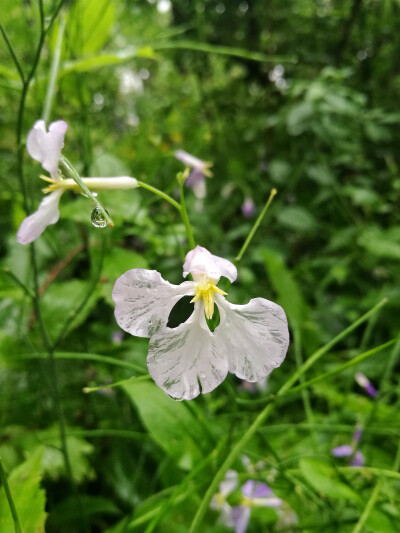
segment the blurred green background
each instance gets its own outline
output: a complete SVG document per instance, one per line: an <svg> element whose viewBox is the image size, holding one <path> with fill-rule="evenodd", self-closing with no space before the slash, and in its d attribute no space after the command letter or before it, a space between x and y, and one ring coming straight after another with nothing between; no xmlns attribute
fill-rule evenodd
<svg viewBox="0 0 400 533"><path fill-rule="evenodd" d="M44 34L40 32L40 3L0 0L1 23L26 78L34 67L22 107L23 85L4 38L0 50L0 255L0 452L20 513L24 533L43 531L46 508L48 533L156 531L174 533L187 532L201 500L224 457L273 394L314 351L323 346L383 298L388 303L334 347L305 376L314 378L399 335L400 297L399 53L400 3L396 0L299 0L291 3L268 0L229 1L107 0L44 1L43 9ZM67 192L61 200L61 219L35 242L38 273L33 267L30 247L16 243L16 232L25 215L19 178L17 129L20 124L22 143L34 122L42 116L58 39L61 56L49 120L63 119L69 123L63 152L84 176L131 175L176 196L176 173L184 169L173 153L180 148L214 164L203 201L187 188L186 201L197 244L233 261L273 188L279 191L239 268L238 282L229 289L229 300L240 304L259 296L279 302L287 313L293 339L285 363L269 377L267 391L245 389L233 375L212 393L191 402L174 403L149 380L84 396L82 389L146 373L147 340L121 335L113 315L112 286L119 275L134 267L154 268L172 283L180 283L186 245L184 225L172 207L143 189L98 195L115 222L114 229L98 230L90 224L91 206L87 199ZM253 508L248 531L398 532L399 528L399 342L363 361L286 399L241 452L263 468L250 471L238 457L235 467L242 479L266 480L285 505L278 511ZM22 285L33 291L36 279L40 295L41 315L55 349L61 404L64 409L74 482L69 481L60 449L54 380L38 315ZM330 454L333 447L350 442L356 423L363 425L362 449L367 467L358 472ZM35 210L41 199L40 166L24 154L24 172L29 202ZM0 532L12 533L14 528L4 491L0 489ZM201 531L216 533L232 530L218 522L218 513L208 510ZM379 391L378 398L369 397L354 379L356 370L365 373ZM246 198L254 201L254 214L245 217L242 210Z"/></svg>

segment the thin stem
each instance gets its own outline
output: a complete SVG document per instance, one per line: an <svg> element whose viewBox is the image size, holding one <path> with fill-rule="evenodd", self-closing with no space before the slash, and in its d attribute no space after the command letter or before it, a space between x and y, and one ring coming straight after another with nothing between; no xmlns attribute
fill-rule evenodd
<svg viewBox="0 0 400 533"><path fill-rule="evenodd" d="M145 376L133 376L129 378L125 379L106 385L94 387L85 387L81 390L86 394L102 390L115 388L123 385L129 382L136 381L134 382L142 381L146 381L152 378L148 375L143 375Z"/></svg>
<svg viewBox="0 0 400 533"><path fill-rule="evenodd" d="M60 21L55 49L51 66L50 77L47 89L45 102L43 112L43 120L47 123L49 122L51 114L51 109L55 94L56 83L59 69L65 25L65 19L63 16Z"/></svg>
<svg viewBox="0 0 400 533"><path fill-rule="evenodd" d="M242 247L239 252L234 261L236 266L241 260L249 245L252 240L264 217L274 197L277 193L277 191L274 187L271 191L268 199L262 211L259 216L255 222Z"/></svg>
<svg viewBox="0 0 400 533"><path fill-rule="evenodd" d="M0 30L2 34L7 46L11 56L17 69L23 84L25 83L25 76L22 70L22 68L16 55L10 41L9 40L4 28L2 24L0 22Z"/></svg>
<svg viewBox="0 0 400 533"><path fill-rule="evenodd" d="M102 215L106 221L109 227L114 227L114 223L108 213L98 200L83 181L79 174L73 166L68 160L65 156L61 155L60 162L60 166L63 171L75 181L85 194L86 196L90 198L97 209L99 209Z"/></svg>
<svg viewBox="0 0 400 533"><path fill-rule="evenodd" d="M291 393L295 393L316 383L323 380L338 374L344 370L359 363L365 359L387 348L398 341L400 339L395 338L379 346L365 352L355 357L349 361L330 371L326 372L291 389Z"/></svg>
<svg viewBox="0 0 400 533"><path fill-rule="evenodd" d="M246 432L235 445L221 466L211 482L199 506L190 528L189 533L194 533L198 531L204 516L212 497L217 491L218 486L230 466L262 424L266 421L273 411L278 399L286 393L306 370L311 366L316 363L318 359L337 343L362 323L366 321L370 316L378 311L387 301L386 297L351 325L324 346L318 350L309 358L279 390L274 399L259 414Z"/></svg>
<svg viewBox="0 0 400 533"><path fill-rule="evenodd" d="M192 230L187 212L186 207L184 196L183 182L179 180L180 197L181 203L181 216L185 226L188 242L190 249L194 249L196 245L193 235Z"/></svg>
<svg viewBox="0 0 400 533"><path fill-rule="evenodd" d="M381 478L376 484L366 505L363 512L358 521L356 525L352 531L352 533L361 533L367 520L375 505L378 498L382 483Z"/></svg>
<svg viewBox="0 0 400 533"><path fill-rule="evenodd" d="M18 286L21 287L26 294L28 296L33 300L35 299L35 295L18 277L7 267L3 268L3 272L8 275L11 279L13 279Z"/></svg>
<svg viewBox="0 0 400 533"><path fill-rule="evenodd" d="M152 186L141 181L137 180L138 185L143 188L150 191L151 192L162 198L172 205L181 213L181 205L170 196L162 191Z"/></svg>
<svg viewBox="0 0 400 533"><path fill-rule="evenodd" d="M10 509L13 519L15 528L15 533L22 533L22 528L19 521L18 515L13 499L10 489L8 484L7 477L4 470L1 457L0 458L0 479L4 487L6 495Z"/></svg>

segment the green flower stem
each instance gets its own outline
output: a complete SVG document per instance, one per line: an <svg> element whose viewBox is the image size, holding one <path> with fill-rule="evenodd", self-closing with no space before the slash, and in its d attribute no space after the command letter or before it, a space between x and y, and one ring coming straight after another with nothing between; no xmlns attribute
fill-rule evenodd
<svg viewBox="0 0 400 533"><path fill-rule="evenodd" d="M271 191L268 199L262 211L257 219L254 224L243 245L235 259L234 262L236 266L241 260L249 245L252 240L264 217L274 197L277 193L277 191L274 187Z"/></svg>
<svg viewBox="0 0 400 533"><path fill-rule="evenodd" d="M187 212L186 207L184 196L184 191L183 187L184 187L182 180L179 180L180 197L181 203L181 213L182 219L184 223L188 240L188 242L190 249L194 249L196 245L194 239L190 223Z"/></svg>
<svg viewBox="0 0 400 533"><path fill-rule="evenodd" d="M51 114L52 103L53 103L55 93L56 85L60 63L61 53L65 27L65 17L60 17L60 21L54 53L52 62L51 66L50 77L47 87L46 97L44 105L43 114L43 118L46 124L49 122Z"/></svg>
<svg viewBox="0 0 400 533"><path fill-rule="evenodd" d="M181 205L170 196L162 191L152 186L141 181L137 180L137 185L153 193L161 198L162 198L172 205L181 213Z"/></svg>
<svg viewBox="0 0 400 533"><path fill-rule="evenodd" d="M135 381L135 382L146 381L150 380L152 378L148 375L144 375L142 376L133 376L129 378L125 379L106 385L94 387L85 387L81 390L86 394L102 390L115 388L123 385L130 382Z"/></svg>
<svg viewBox="0 0 400 533"><path fill-rule="evenodd" d="M300 377L305 372L336 344L340 341L379 310L381 307L387 303L387 298L384 298L370 310L324 346L312 354L281 388L272 400L257 417L246 432L234 446L212 480L199 506L190 528L189 533L194 533L198 531L212 497L217 491L219 483L222 481L226 472L243 449L260 427L268 418L274 410L277 400L291 389L293 385Z"/></svg>
<svg viewBox="0 0 400 533"><path fill-rule="evenodd" d="M382 483L382 479L379 479L376 484L366 505L363 512L360 517L356 525L352 531L352 533L361 533L367 520L375 505L378 498Z"/></svg>
<svg viewBox="0 0 400 533"><path fill-rule="evenodd" d="M85 195L91 199L96 208L100 209L101 212L109 227L114 227L114 223L109 215L94 195L83 181L76 170L73 166L68 160L65 156L61 155L60 162L60 166L62 170L76 182Z"/></svg>
<svg viewBox="0 0 400 533"><path fill-rule="evenodd" d="M290 394L295 393L316 383L340 373L344 370L355 365L356 365L365 359L387 348L397 342L398 342L399 338L398 337L383 344L365 352L355 357L349 361L328 372L326 372L291 389Z"/></svg>
<svg viewBox="0 0 400 533"><path fill-rule="evenodd" d="M1 457L0 458L0 479L4 487L4 488L10 509L14 522L15 529L15 533L22 533L22 528L19 521L18 515L8 483L7 478L5 472L3 468Z"/></svg>

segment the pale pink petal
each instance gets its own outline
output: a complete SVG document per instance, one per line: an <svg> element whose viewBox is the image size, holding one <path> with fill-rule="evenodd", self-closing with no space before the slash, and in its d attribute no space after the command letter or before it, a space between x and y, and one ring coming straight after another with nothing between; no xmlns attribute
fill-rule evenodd
<svg viewBox="0 0 400 533"><path fill-rule="evenodd" d="M230 261L212 254L206 249L200 246L195 246L197 247L187 253L183 267L183 274L185 278L190 273L195 281L199 280L205 276L211 279L216 283L217 283L222 275L227 278L232 282L234 282L237 276L237 269Z"/></svg>
<svg viewBox="0 0 400 533"><path fill-rule="evenodd" d="M153 270L133 269L128 271L118 278L113 289L112 297L116 305L115 310L115 318L120 327L132 335L143 337L149 337L158 331L162 326L166 326L171 311L176 302L186 295L194 295L194 282L185 282L178 286L171 284L163 279L159 272Z"/></svg>
<svg viewBox="0 0 400 533"><path fill-rule="evenodd" d="M263 298L252 299L247 305L235 305L230 303L221 296L216 293L215 300L220 312L220 324L215 331L215 336L225 344L229 359L229 372L234 373L237 377L252 382L256 382L263 379L282 363L286 355L289 342L289 334L286 316L282 308L276 304Z"/></svg>
<svg viewBox="0 0 400 533"><path fill-rule="evenodd" d="M209 392L215 388L225 379L228 369L228 359L224 343L218 343L208 327L204 317L204 306L201 300L196 302L194 312L186 322L173 329L166 327L162 328L151 337L147 361L149 372L157 385L173 398L189 400L194 398L200 394Z"/></svg>
<svg viewBox="0 0 400 533"><path fill-rule="evenodd" d="M47 133L44 120L38 120L28 134L26 146L27 150L31 157L41 163L43 168L49 172L53 179L58 179L58 166L62 148L64 144L64 138L67 128L67 123L61 120L51 123Z"/></svg>
<svg viewBox="0 0 400 533"><path fill-rule="evenodd" d="M59 203L63 190L59 189L44 197L37 210L32 214L25 218L21 224L17 234L17 241L22 244L27 244L32 242L40 236L48 225L55 224L59 218L59 208L58 210Z"/></svg>

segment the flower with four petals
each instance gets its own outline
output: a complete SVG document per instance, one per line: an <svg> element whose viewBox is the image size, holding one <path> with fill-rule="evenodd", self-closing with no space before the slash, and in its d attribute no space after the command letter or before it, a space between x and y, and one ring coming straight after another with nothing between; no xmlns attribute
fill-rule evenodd
<svg viewBox="0 0 400 533"><path fill-rule="evenodd" d="M126 272L116 281L113 291L113 299L115 303L115 317L120 327L132 335L150 338L147 362L150 374L158 386L173 398L188 400L214 389L224 380L228 372L253 383L263 379L284 360L289 342L288 326L284 311L280 306L263 298L255 298L245 305L233 305L224 298L225 294L217 285L222 276L234 283L237 276L236 267L229 261L214 255L199 245L187 254L183 267L184 278L190 273L194 281L186 281L177 286L165 281L156 270L133 269ZM190 317L176 328L167 327L170 311L183 296L191 296L195 307ZM219 309L220 323L212 333L205 319L213 317L215 304Z"/></svg>

